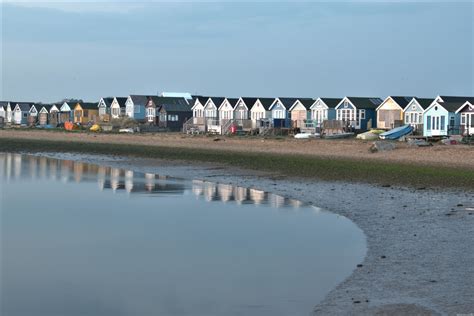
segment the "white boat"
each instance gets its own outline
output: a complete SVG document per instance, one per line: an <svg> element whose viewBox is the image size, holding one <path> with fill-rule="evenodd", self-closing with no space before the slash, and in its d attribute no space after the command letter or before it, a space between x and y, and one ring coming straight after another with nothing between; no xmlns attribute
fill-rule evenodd
<svg viewBox="0 0 474 316"><path fill-rule="evenodd" d="M134 133L134 130L131 128L122 128L124 129L119 129L119 133Z"/></svg>
<svg viewBox="0 0 474 316"><path fill-rule="evenodd" d="M293 136L295 137L293 138L298 139L307 139L320 137L320 134L316 133L299 133Z"/></svg>
<svg viewBox="0 0 474 316"><path fill-rule="evenodd" d="M356 137L357 139L368 140L375 140L379 139L379 135L370 131L368 132L362 133L357 135Z"/></svg>

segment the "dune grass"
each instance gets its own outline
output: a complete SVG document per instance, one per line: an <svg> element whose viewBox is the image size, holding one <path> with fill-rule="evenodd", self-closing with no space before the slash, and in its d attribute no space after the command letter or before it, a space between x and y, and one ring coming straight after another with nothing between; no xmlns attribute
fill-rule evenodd
<svg viewBox="0 0 474 316"><path fill-rule="evenodd" d="M327 158L302 155L274 154L268 154L213 150L141 145L55 141L45 140L11 139L5 138L0 141L0 151L9 152L73 152L91 154L99 154L154 158L176 161L213 163L248 169L272 172L276 175L301 178L358 182L392 185L400 185L418 188L423 187L431 187L474 188L474 171L460 168L453 168L434 166L425 166L399 163Z"/></svg>

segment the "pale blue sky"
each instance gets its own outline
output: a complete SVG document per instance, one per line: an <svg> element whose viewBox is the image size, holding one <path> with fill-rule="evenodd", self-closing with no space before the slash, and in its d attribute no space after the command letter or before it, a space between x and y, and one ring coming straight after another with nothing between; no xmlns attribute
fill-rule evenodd
<svg viewBox="0 0 474 316"><path fill-rule="evenodd" d="M95 101L102 96L137 94L151 94L163 91L184 91L206 95L229 96L286 96L305 97L357 95L362 96L412 95L430 97L439 94L474 95L474 6L473 2L359 2L284 2L262 1L258 3L244 2L95 2L91 1L70 3L59 0L50 3L9 1L3 0L1 11L2 41L1 84L0 99L51 102L67 97Z"/></svg>

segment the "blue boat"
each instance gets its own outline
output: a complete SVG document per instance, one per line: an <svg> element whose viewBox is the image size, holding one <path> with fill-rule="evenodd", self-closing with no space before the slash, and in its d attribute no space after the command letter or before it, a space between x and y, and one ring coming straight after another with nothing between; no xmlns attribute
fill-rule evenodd
<svg viewBox="0 0 474 316"><path fill-rule="evenodd" d="M398 127L383 133L379 135L380 139L395 140L400 138L401 137L411 133L413 129L412 126L408 125L405 125Z"/></svg>

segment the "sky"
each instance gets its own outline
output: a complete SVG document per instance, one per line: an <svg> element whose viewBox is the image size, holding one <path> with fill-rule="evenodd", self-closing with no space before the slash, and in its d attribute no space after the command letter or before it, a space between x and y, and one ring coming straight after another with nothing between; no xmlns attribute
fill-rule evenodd
<svg viewBox="0 0 474 316"><path fill-rule="evenodd" d="M98 101L100 97L139 94L150 95L165 91L217 96L308 97L377 96L400 95L426 97L441 95L474 95L474 2L406 1L301 1L297 2L281 1L140 1L87 1L75 2L59 0L49 2L0 0L1 36L1 77L0 100L55 102L67 98L78 98L88 101Z"/></svg>

